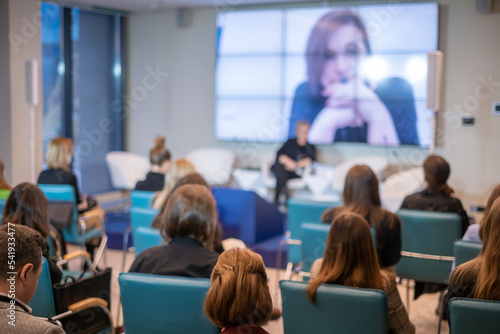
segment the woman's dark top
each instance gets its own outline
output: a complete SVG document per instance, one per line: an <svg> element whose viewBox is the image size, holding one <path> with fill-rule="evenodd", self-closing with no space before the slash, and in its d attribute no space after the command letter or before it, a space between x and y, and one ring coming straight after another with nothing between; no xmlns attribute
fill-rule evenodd
<svg viewBox="0 0 500 334"><path fill-rule="evenodd" d="M148 191L161 191L164 187L165 174L158 173L154 172L148 172L148 173L145 180L139 181L136 183L135 190Z"/></svg>
<svg viewBox="0 0 500 334"><path fill-rule="evenodd" d="M80 193L78 187L76 176L70 171L65 170L61 169L48 169L41 172L38 178L37 184L55 184L53 185L62 184L67 184L73 186L75 193L76 199L78 204L81 202L80 197Z"/></svg>
<svg viewBox="0 0 500 334"><path fill-rule="evenodd" d="M444 212L453 212L457 213L461 216L462 224L462 236L469 225L469 220L460 200L454 197L449 196L438 190L433 188L428 188L420 192L407 196L404 200L400 209L422 210Z"/></svg>
<svg viewBox="0 0 500 334"><path fill-rule="evenodd" d="M405 145L419 145L419 141L417 129L417 117L415 105L415 101L411 85L405 80L401 78L387 78L380 82L374 92L384 104L387 108L392 117L400 144ZM325 106L328 97L313 95L307 82L298 86L295 92L289 123L289 129L288 138L294 138L296 123L301 120L306 121L312 124L319 113ZM366 123L360 127L347 127L336 130L334 142L367 142L368 125Z"/></svg>
<svg viewBox="0 0 500 334"><path fill-rule="evenodd" d="M278 150L276 159L276 163L280 163L278 161L280 155L285 155L294 160L294 161L298 161L309 157L312 161L316 161L316 150L314 146L308 143L304 146L300 146L295 139L288 139L282 147Z"/></svg>
<svg viewBox="0 0 500 334"><path fill-rule="evenodd" d="M210 278L213 269L218 260L219 254L203 246L201 242L195 239L187 237L175 237L167 244L149 248L142 252L136 259L128 272L133 272L151 274L203 278Z"/></svg>
<svg viewBox="0 0 500 334"><path fill-rule="evenodd" d="M399 260L401 256L401 221L396 215L384 209L380 209L383 213L382 219L375 230L376 248L377 250L378 260L380 267L385 268L395 265ZM345 207L342 206L328 209L322 214L321 222L331 224L334 218L339 214L346 211ZM369 213L365 218L371 226L373 226L369 218Z"/></svg>

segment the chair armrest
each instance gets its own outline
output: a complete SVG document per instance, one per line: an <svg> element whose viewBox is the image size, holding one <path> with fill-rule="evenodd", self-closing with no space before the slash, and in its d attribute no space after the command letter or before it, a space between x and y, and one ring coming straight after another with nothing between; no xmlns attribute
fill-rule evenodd
<svg viewBox="0 0 500 334"><path fill-rule="evenodd" d="M87 262L88 267L91 267L91 261L90 263L91 258L90 254L88 252L81 250L77 251L75 251L65 255L62 260L57 261L56 266L61 266L67 263L72 260L80 258L83 258L85 262Z"/></svg>
<svg viewBox="0 0 500 334"><path fill-rule="evenodd" d="M100 298L96 298L94 297L92 298L87 298L78 302L75 303L68 306L68 310L75 313L80 312L86 309L93 307L99 307L106 308L108 307L108 303L104 300Z"/></svg>

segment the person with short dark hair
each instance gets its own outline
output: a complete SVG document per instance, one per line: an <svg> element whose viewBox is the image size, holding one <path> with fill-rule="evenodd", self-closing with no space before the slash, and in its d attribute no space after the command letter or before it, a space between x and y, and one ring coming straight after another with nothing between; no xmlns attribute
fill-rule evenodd
<svg viewBox="0 0 500 334"><path fill-rule="evenodd" d="M211 285L204 303L204 310L211 322L221 329L221 333L230 334L243 333L270 334L260 326L269 320L273 309L272 300L267 283L267 273L261 256L248 249L233 248L221 254L211 276Z"/></svg>
<svg viewBox="0 0 500 334"><path fill-rule="evenodd" d="M323 258L315 260L311 268L310 284L307 291L307 296L314 305L316 301L316 294L318 287L322 284L335 284L361 288L376 289L384 291L387 295L389 326L390 333L415 333L415 327L410 321L397 289L396 277L394 273L379 268L377 257L369 225L365 218L355 212L346 212L336 216L331 225L327 239Z"/></svg>
<svg viewBox="0 0 500 334"><path fill-rule="evenodd" d="M42 254L45 250L45 240L38 232L28 226L9 224L0 226L0 332L8 334L36 334L40 333L51 334L65 333L63 329L53 324L31 315L31 308L27 305L34 295L37 288L38 279L42 269Z"/></svg>
<svg viewBox="0 0 500 334"><path fill-rule="evenodd" d="M275 204L278 205L281 193L284 189L286 198L288 200L288 195L286 187L288 180L295 178L300 178L300 174L307 168L311 166L312 162L316 160L316 150L314 146L308 143L308 135L310 124L304 121L298 121L296 127L296 137L292 139L288 139L282 147L278 150L275 163L271 168L276 178L275 198L274 199Z"/></svg>
<svg viewBox="0 0 500 334"><path fill-rule="evenodd" d="M359 214L364 217L375 231L376 248L379 262L381 268L389 268L394 266L400 259L401 245L401 221L396 215L382 208L379 193L378 179L372 170L367 165L356 165L351 168L346 177L343 193L343 205L341 206L328 209L322 214L321 222L331 224L335 217L344 212L353 212Z"/></svg>
<svg viewBox="0 0 500 334"><path fill-rule="evenodd" d="M218 258L219 254L211 249L217 227L217 215L215 201L209 189L201 185L183 185L174 191L170 197L163 212L160 217L160 232L167 244L151 247L140 253L128 271L132 272L190 277L209 278Z"/></svg>
<svg viewBox="0 0 500 334"><path fill-rule="evenodd" d="M58 231L50 227L48 215L48 200L38 186L28 183L20 183L12 190L6 202L2 219L2 226L10 223L29 227L40 233L40 234L46 241L50 233L51 239L51 243L45 249L50 249L54 254L62 251L62 245L57 243L60 239ZM52 259L47 251L43 254L48 262L51 279L53 283L57 283L61 281L62 276L62 272L56 264L56 261Z"/></svg>
<svg viewBox="0 0 500 334"><path fill-rule="evenodd" d="M146 179L136 183L135 190L150 191L159 191L163 189L165 182L165 175L170 167L171 155L169 151L165 145L165 136L160 136L155 138L155 146L151 149L150 154L151 171L146 175Z"/></svg>

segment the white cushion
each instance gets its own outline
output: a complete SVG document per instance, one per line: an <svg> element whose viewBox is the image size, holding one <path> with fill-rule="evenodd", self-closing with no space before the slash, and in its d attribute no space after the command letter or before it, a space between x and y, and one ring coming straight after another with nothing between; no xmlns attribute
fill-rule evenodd
<svg viewBox="0 0 500 334"><path fill-rule="evenodd" d="M210 185L222 185L227 183L230 179L235 158L235 154L231 151L226 149L215 147L207 147L194 150L190 152L185 157L194 164L196 171L204 177Z"/></svg>
<svg viewBox="0 0 500 334"><path fill-rule="evenodd" d="M144 180L150 168L150 163L148 158L134 153L118 151L113 151L106 154L106 161L110 172L112 184L114 188L119 189L134 190L137 181Z"/></svg>

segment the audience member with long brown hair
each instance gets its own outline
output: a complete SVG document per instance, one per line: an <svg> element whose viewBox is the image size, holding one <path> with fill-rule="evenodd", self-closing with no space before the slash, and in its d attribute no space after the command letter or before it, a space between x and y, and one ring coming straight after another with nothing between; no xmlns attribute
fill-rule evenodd
<svg viewBox="0 0 500 334"><path fill-rule="evenodd" d="M473 224L468 227L464 235L462 240L478 242L482 242L484 233L484 226L483 221L485 217L487 217L493 203L496 199L500 197L500 183L491 192L484 210L483 218L479 224Z"/></svg>
<svg viewBox="0 0 500 334"><path fill-rule="evenodd" d="M8 183L6 180L5 166L3 161L4 160L0 158L0 199L7 199L12 188Z"/></svg>
<svg viewBox="0 0 500 334"><path fill-rule="evenodd" d="M496 198L481 225L482 232L483 244L481 251L478 257L457 267L452 273L450 277L450 285L444 299L445 308L447 308L449 300L454 297L460 297L500 301L500 202L500 198Z"/></svg>
<svg viewBox="0 0 500 334"><path fill-rule="evenodd" d="M217 261L219 254L212 250L213 242L217 227L217 215L215 201L210 191L202 185L183 185L174 191L168 201L165 208L160 217L160 233L167 244L148 248L139 255L130 268L130 272L134 272L154 274L204 278L209 278Z"/></svg>
<svg viewBox="0 0 500 334"><path fill-rule="evenodd" d="M344 205L326 210L321 217L321 221L325 223L331 223L335 217L344 212L354 212L364 217L375 231L376 237L376 246L379 264L383 268L388 268L393 266L400 260L401 244L401 222L397 216L381 207L377 177L371 169L365 165L356 165L350 169L346 177L343 195L343 199Z"/></svg>
<svg viewBox="0 0 500 334"><path fill-rule="evenodd" d="M450 166L446 160L440 156L436 155L429 155L423 163L424 177L426 184L426 189L406 197L401 205L401 209L421 210L458 213L461 217L462 223L462 236L469 225L469 220L467 214L463 208L461 201L457 198L451 196L454 191L447 183L448 178L450 174ZM415 281L414 300L424 293L433 293L444 290L447 285L439 284L429 284L418 281Z"/></svg>
<svg viewBox="0 0 500 334"><path fill-rule="evenodd" d="M387 295L389 322L389 330L394 333L415 333L415 328L409 319L397 289L395 274L379 268L377 257L369 225L365 218L356 213L346 212L336 216L331 225L326 244L324 257L315 261L311 269L311 282L307 291L308 298L315 304L316 298L316 292L320 284L335 284L363 288L378 289L384 291Z"/></svg>
<svg viewBox="0 0 500 334"><path fill-rule="evenodd" d="M60 282L62 275L61 270L57 267L56 262L49 255L48 251L54 254L58 253L61 249L60 240L59 236L56 230L49 225L48 211L48 200L40 189L35 185L28 183L21 183L12 190L6 202L2 219L2 225L9 223L27 226L39 232L46 241L50 234L50 242L47 246L47 251L43 254L48 261L52 283L56 283Z"/></svg>
<svg viewBox="0 0 500 334"><path fill-rule="evenodd" d="M165 136L159 136L154 139L155 144L153 148L150 152L150 157L151 171L146 175L146 179L136 183L135 190L150 191L159 191L163 189L165 182L165 175L169 169L171 160L171 155L169 151L165 145Z"/></svg>
<svg viewBox="0 0 500 334"><path fill-rule="evenodd" d="M162 208L166 202L168 195L172 192L175 185L181 178L189 174L196 172L195 167L189 160L184 158L180 158L175 160L172 165L169 172L167 181L161 192L158 192L153 199L153 208L158 209Z"/></svg>
<svg viewBox="0 0 500 334"><path fill-rule="evenodd" d="M266 270L261 256L248 249L233 248L222 253L217 262L211 276L211 286L207 294L204 305L205 312L214 325L221 329L221 333L230 334L243 333L270 334L260 326L269 320L273 309L271 296L268 288Z"/></svg>

